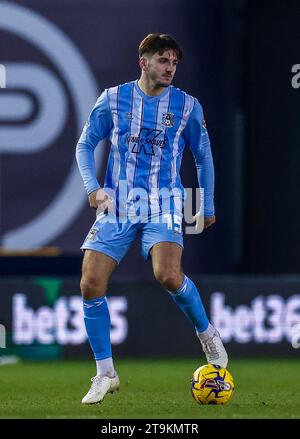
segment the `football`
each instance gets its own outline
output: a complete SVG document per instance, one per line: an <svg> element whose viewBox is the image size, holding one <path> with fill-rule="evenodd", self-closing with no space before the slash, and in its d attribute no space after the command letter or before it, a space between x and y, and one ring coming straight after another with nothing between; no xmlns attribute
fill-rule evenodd
<svg viewBox="0 0 300 439"><path fill-rule="evenodd" d="M195 401L200 404L225 404L229 402L233 395L234 389L233 377L228 371L228 370L217 365L207 364L198 368L193 374L191 385L191 389L192 395Z"/></svg>

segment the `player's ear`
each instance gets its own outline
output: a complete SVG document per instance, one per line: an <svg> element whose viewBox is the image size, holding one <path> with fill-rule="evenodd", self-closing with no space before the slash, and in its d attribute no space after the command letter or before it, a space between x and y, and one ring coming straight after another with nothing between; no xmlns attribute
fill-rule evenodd
<svg viewBox="0 0 300 439"><path fill-rule="evenodd" d="M148 63L148 59L144 56L143 56L139 59L139 63L141 70L145 71L146 69L147 71Z"/></svg>

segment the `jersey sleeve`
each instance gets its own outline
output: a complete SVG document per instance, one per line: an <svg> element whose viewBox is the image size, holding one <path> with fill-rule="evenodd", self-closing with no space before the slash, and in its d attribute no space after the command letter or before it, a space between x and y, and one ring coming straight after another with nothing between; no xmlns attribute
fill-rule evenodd
<svg viewBox="0 0 300 439"><path fill-rule="evenodd" d="M76 158L80 173L83 179L85 189L88 194L98 189L100 186L97 179L95 166L94 151L99 142L109 135L113 124L108 99L108 94L106 89L100 96L91 112L78 141L76 148Z"/></svg>
<svg viewBox="0 0 300 439"><path fill-rule="evenodd" d="M197 99L195 99L194 106L184 131L185 138L193 154L197 171L197 175L199 187L204 189L204 216L212 216L215 214L214 201L214 166L210 143L202 108Z"/></svg>

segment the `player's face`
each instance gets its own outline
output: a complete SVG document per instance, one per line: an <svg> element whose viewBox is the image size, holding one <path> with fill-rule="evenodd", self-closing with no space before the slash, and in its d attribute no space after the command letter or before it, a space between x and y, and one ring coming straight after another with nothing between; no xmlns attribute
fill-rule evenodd
<svg viewBox="0 0 300 439"><path fill-rule="evenodd" d="M166 87L170 85L172 81L176 71L178 61L176 53L172 50L167 50L161 55L156 53L149 59L147 67L146 72L149 78L153 82L156 87Z"/></svg>

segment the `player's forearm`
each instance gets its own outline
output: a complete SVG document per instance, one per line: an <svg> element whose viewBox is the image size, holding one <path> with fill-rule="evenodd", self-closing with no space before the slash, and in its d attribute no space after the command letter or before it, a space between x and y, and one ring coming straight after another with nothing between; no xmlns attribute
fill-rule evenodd
<svg viewBox="0 0 300 439"><path fill-rule="evenodd" d="M100 186L97 179L96 174L94 155L94 149L90 147L85 143L78 143L76 149L76 158L80 173L82 177L84 184L85 189L88 194L98 189Z"/></svg>
<svg viewBox="0 0 300 439"><path fill-rule="evenodd" d="M205 148L205 154L203 157L200 153L198 154L194 154L195 162L197 173L199 188L203 188L204 192L204 216L212 216L215 214L214 201L214 182L215 178L214 173L214 168L212 154L209 146Z"/></svg>

